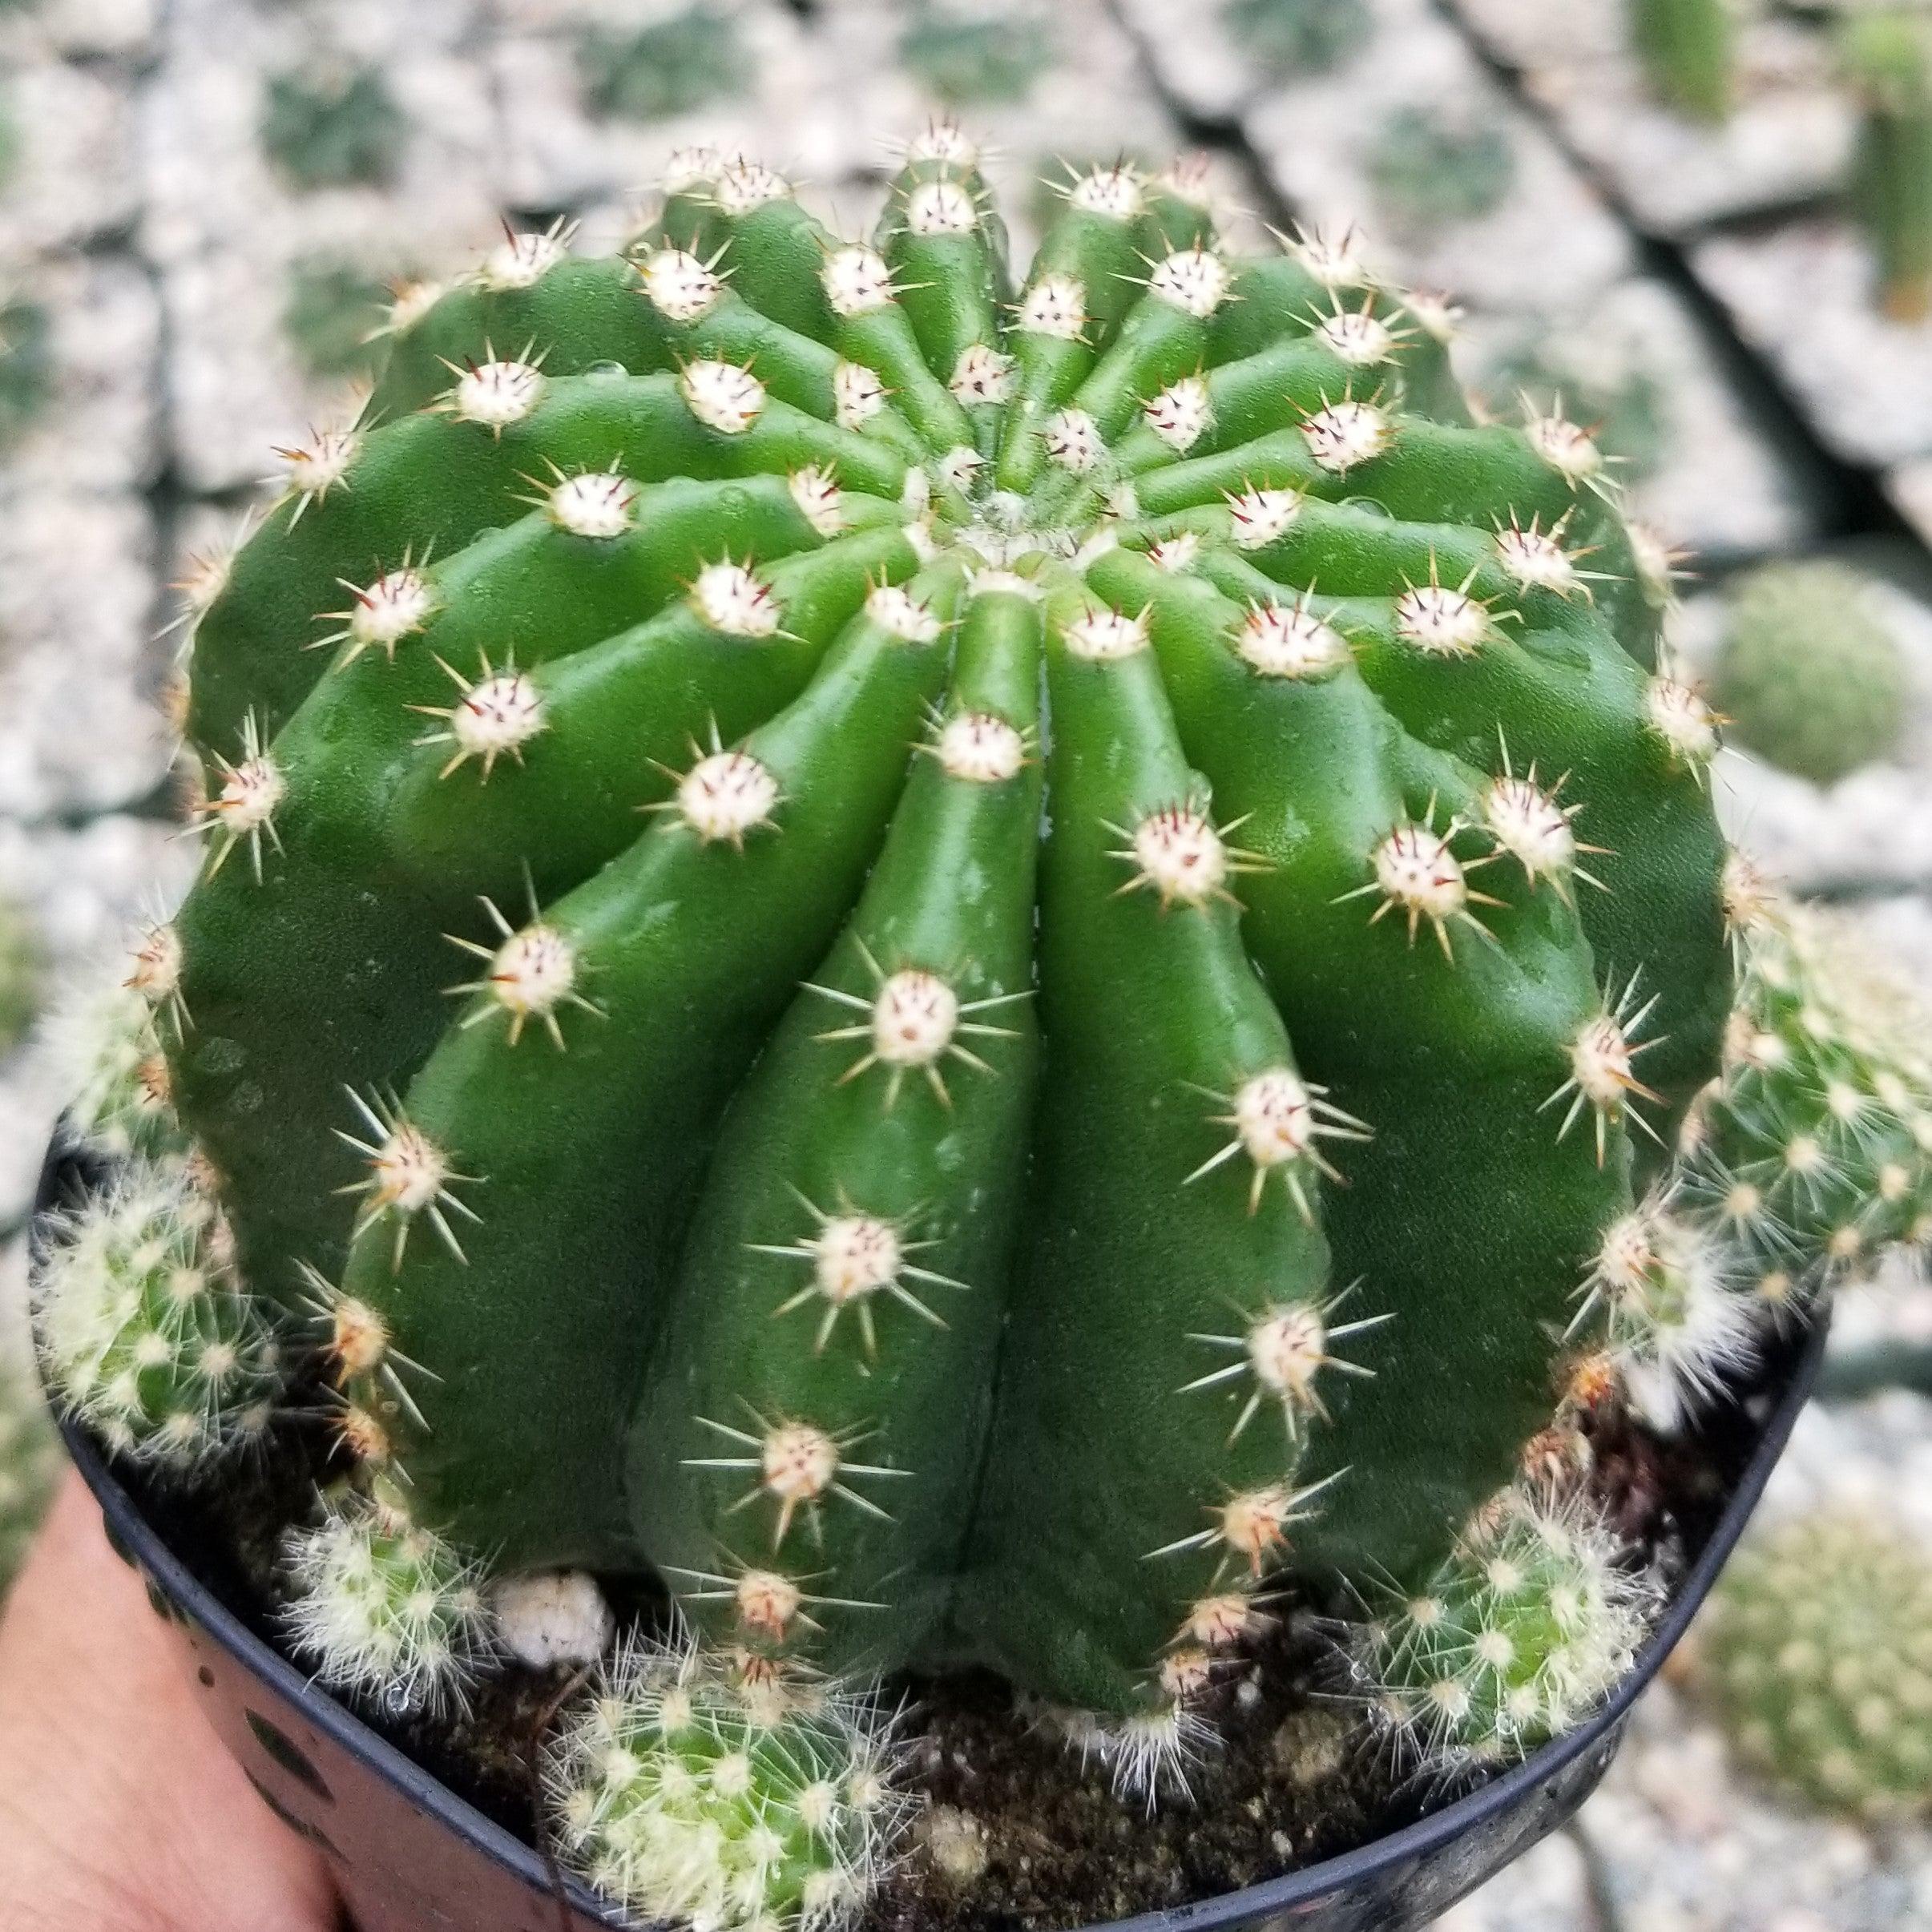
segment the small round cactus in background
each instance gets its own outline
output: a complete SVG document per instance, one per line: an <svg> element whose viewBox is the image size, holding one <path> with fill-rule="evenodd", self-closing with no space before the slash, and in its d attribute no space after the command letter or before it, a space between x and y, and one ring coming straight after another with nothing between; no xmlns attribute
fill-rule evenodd
<svg viewBox="0 0 1932 1932"><path fill-rule="evenodd" d="M24 1038L39 1013L46 987L46 959L38 925L26 907L8 898L0 897L0 1056L5 1055Z"/></svg>
<svg viewBox="0 0 1932 1932"><path fill-rule="evenodd" d="M1406 232L1426 231L1459 222L1478 220L1500 208L1512 190L1518 173L1516 153L1509 130L1478 111L1413 106L1398 109L1383 123L1371 147L1368 163L1379 204L1392 224Z"/></svg>
<svg viewBox="0 0 1932 1932"><path fill-rule="evenodd" d="M1224 0L1221 18L1231 37L1260 69L1273 78L1329 72L1368 43L1374 31L1374 18L1365 0Z"/></svg>
<svg viewBox="0 0 1932 1932"><path fill-rule="evenodd" d="M1843 63L1863 105L1863 120L1853 184L1853 202L1876 254L1882 305L1890 317L1905 324L1922 324L1932 313L1932 17L1916 10L1890 9L1853 17L1843 32Z"/></svg>
<svg viewBox="0 0 1932 1932"><path fill-rule="evenodd" d="M49 317L44 307L30 297L0 298L0 449L3 447L40 417L50 398L54 383Z"/></svg>
<svg viewBox="0 0 1932 1932"><path fill-rule="evenodd" d="M1829 784L1888 755L1898 744L1911 696L1902 653L1865 580L1848 567L1828 562L1769 565L1752 574L1735 594L1713 678L1712 700L1731 722L1736 737L1775 766L1820 784Z"/></svg>
<svg viewBox="0 0 1932 1932"><path fill-rule="evenodd" d="M1057 47L1047 13L1025 0L914 0L899 38L899 57L905 67L936 100L951 106L1015 103L1027 98L1043 71L1054 64Z"/></svg>
<svg viewBox="0 0 1932 1932"><path fill-rule="evenodd" d="M1877 1822L1932 1811L1932 1554L1902 1526L1866 1512L1806 1517L1757 1533L1734 1557L1704 1615L1692 1652L1693 1672L1741 1757L1777 1784L1821 1807Z"/></svg>
<svg viewBox="0 0 1932 1932"><path fill-rule="evenodd" d="M585 29L577 46L577 64L586 103L594 115L647 123L686 113L744 91L753 61L732 14L713 5L701 4L640 27L623 31L600 26Z"/></svg>
<svg viewBox="0 0 1932 1932"><path fill-rule="evenodd" d="M268 83L261 123L261 141L269 156L296 187L307 190L337 187L385 185L396 175L407 132L407 121L379 67L355 67L340 69L297 69L274 75Z"/></svg>
<svg viewBox="0 0 1932 1932"><path fill-rule="evenodd" d="M62 1462L58 1440L33 1377L10 1357L0 1354L0 1599L3 1599L48 1505Z"/></svg>
<svg viewBox="0 0 1932 1932"><path fill-rule="evenodd" d="M1734 0L1629 0L1631 39L1652 91L1660 99L1688 119L1714 123L1726 120L1734 104L1736 27Z"/></svg>

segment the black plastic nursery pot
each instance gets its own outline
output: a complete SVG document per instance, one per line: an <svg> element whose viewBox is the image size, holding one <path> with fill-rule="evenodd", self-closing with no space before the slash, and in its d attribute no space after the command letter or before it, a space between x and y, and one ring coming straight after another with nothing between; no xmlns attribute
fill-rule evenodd
<svg viewBox="0 0 1932 1932"><path fill-rule="evenodd" d="M64 1430L75 1465L103 1509L111 1542L143 1575L155 1610L175 1628L208 1718L268 1807L326 1857L358 1932L590 1932L630 1923L510 1831L487 1817L376 1732L256 1633L188 1567L90 1436L71 1426ZM1744 1440L1742 1463L1721 1509L1690 1559L1636 1664L1605 1705L1579 1729L1415 1821L1356 1849L1218 1897L1112 1922L1111 1932L1216 1932L1234 1928L1306 1928L1308 1932L1407 1932L1426 1926L1563 1823L1600 1782L1619 1746L1630 1709L1679 1642L1744 1530L1816 1378L1826 1332L1821 1321L1772 1349L1752 1395L1734 1406L1727 1426ZM55 1156L42 1180L42 1208L86 1183L79 1168Z"/></svg>

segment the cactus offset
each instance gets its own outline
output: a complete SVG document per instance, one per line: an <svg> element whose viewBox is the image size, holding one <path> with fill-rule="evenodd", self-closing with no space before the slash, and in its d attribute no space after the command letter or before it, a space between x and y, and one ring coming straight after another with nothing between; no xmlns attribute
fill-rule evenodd
<svg viewBox="0 0 1932 1932"><path fill-rule="evenodd" d="M1863 119L1853 185L1853 201L1875 252L1882 305L1887 315L1904 324L1923 323L1932 313L1932 25L1921 11L1896 10L1854 16L1843 30L1844 65L1862 101Z"/></svg>
<svg viewBox="0 0 1932 1932"><path fill-rule="evenodd" d="M36 1383L12 1357L0 1353L0 1603L3 1600L49 1504L62 1462L58 1443Z"/></svg>
<svg viewBox="0 0 1932 1932"><path fill-rule="evenodd" d="M1870 587L1855 571L1832 563L1768 566L1749 577L1733 600L1724 644L1712 679L1712 697L1734 727L1736 736L1776 766L1828 784L1895 750L1912 697L1904 657L1890 627L1874 604Z"/></svg>
<svg viewBox="0 0 1932 1932"><path fill-rule="evenodd" d="M1867 968L1850 938L1827 914L1806 912L1768 892L1746 861L1734 859L1727 882L1747 969L1727 1038L1724 1071L1688 1121L1680 1195L1722 1242L1745 1287L1775 1309L1804 1302L1822 1285L1863 1271L1888 1246L1932 1240L1932 1074L1922 1044L1927 1033L1921 1007L1906 990Z"/></svg>
<svg viewBox="0 0 1932 1932"><path fill-rule="evenodd" d="M1633 46L1652 91L1660 100L1689 119L1716 123L1724 122L1732 111L1736 86L1737 23L1732 0L1630 0L1629 26Z"/></svg>
<svg viewBox="0 0 1932 1932"><path fill-rule="evenodd" d="M1732 1560L1704 1615L1693 1655L1697 1678L1745 1761L1779 1785L1824 1808L1880 1823L1932 1810L1932 1558L1903 1527L1869 1515L1802 1518L1755 1535Z"/></svg>
<svg viewBox="0 0 1932 1932"><path fill-rule="evenodd" d="M1624 1674L1644 1631L1649 1596L1642 1580L1623 1566L1618 1545L1583 1511L1561 1507L1519 1486L1505 1493L1420 1591L1392 1603L1369 1630L1363 1660L1382 1720L1393 1724L1404 1747L1420 1747L1431 1769L1452 1771L1510 1758L1573 1727Z"/></svg>
<svg viewBox="0 0 1932 1932"><path fill-rule="evenodd" d="M635 1644L620 1656L553 1744L546 1768L547 1791L564 1853L596 1884L655 1921L691 1921L698 1925L822 1925L839 1920L873 1888L903 1805L889 1788L886 1740L867 1708L833 1692L780 1685L704 1660L694 1651Z"/></svg>

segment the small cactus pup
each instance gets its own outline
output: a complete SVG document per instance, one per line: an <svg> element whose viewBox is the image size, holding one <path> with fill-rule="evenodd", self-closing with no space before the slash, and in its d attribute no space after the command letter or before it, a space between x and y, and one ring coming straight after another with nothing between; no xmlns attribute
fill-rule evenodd
<svg viewBox="0 0 1932 1932"><path fill-rule="evenodd" d="M1724 1270L1773 1311L1805 1306L1824 1287L1861 1275L1889 1247L1924 1245L1932 1236L1932 1067L1925 1051L1930 1030L1920 1001L1872 962L1838 918L1791 903L1766 888L1744 861L1733 860L1728 889L1745 970L1726 1041L1723 1071L1686 1120L1672 1221L1693 1223L1718 1243Z"/></svg>
<svg viewBox="0 0 1932 1932"><path fill-rule="evenodd" d="M1508 199L1518 176L1517 155L1511 132L1482 111L1411 105L1394 110L1379 129L1369 152L1368 166L1378 204L1391 224L1406 232L1429 233L1448 224L1476 220L1494 212Z"/></svg>
<svg viewBox="0 0 1932 1932"><path fill-rule="evenodd" d="M1507 1761L1571 1728L1625 1675L1645 1631L1653 1592L1619 1543L1587 1511L1523 1481L1502 1493L1473 1523L1462 1542L1418 1590L1390 1594L1366 1629L1359 1658L1371 1688L1377 1716L1434 1775L1450 1775Z"/></svg>
<svg viewBox="0 0 1932 1932"><path fill-rule="evenodd" d="M206 772L205 862L167 937L180 962L164 1014L170 1097L250 1290L319 1336L359 1487L296 1551L301 1642L334 1682L424 1703L473 1669L474 1570L651 1574L773 1716L825 1722L804 1686L979 1664L1078 1721L1131 1774L1159 1774L1194 1734L1191 1702L1254 1631L1282 1572L1425 1588L1515 1467L1603 1307L1592 1271L1719 1063L1733 990L1705 703L1659 658L1659 587L1587 433L1558 415L1478 426L1445 377L1442 310L1372 281L1345 244L1314 236L1251 257L1224 247L1188 180L1113 165L1075 176L1032 264L1015 272L970 145L946 126L914 143L869 240L829 231L772 169L740 156L681 156L655 221L620 257L578 259L560 232L518 237L398 325L365 416L290 454L283 494L199 603L188 728ZM740 1837L745 1791L821 1748L760 1744L705 1687L692 1738L655 1666L612 1692L648 1789L564 1791L562 1830L586 1869L654 1910L679 1845ZM859 1821L820 1831L788 1797L805 1837L732 1852L798 1902L824 1868L868 1869Z"/></svg>
<svg viewBox="0 0 1932 1932"><path fill-rule="evenodd" d="M1843 30L1843 60L1862 105L1863 117L1852 186L1853 205L1870 239L1876 260L1881 305L1886 316L1904 325L1923 324L1932 314L1932 21L1919 10L1889 9L1854 15Z"/></svg>
<svg viewBox="0 0 1932 1932"><path fill-rule="evenodd" d="M870 1893L898 1830L905 1801L891 1786L889 1736L865 1704L824 1686L780 1688L684 1645L672 1649L639 1641L621 1653L552 1741L546 1766L546 1789L566 1854L605 1892L625 1899L653 1921L688 1921L699 1926L758 1923L814 1926L836 1922Z"/></svg>
<svg viewBox="0 0 1932 1932"><path fill-rule="evenodd" d="M1895 751L1910 711L1911 690L1903 653L1865 579L1844 564L1793 562L1766 566L1751 574L1733 595L1712 684L1712 699L1729 722L1736 740L1783 770L1828 785Z"/></svg>
<svg viewBox="0 0 1932 1932"><path fill-rule="evenodd" d="M1754 1534L1731 1561L1697 1627L1690 1652L1695 1678L1742 1760L1781 1788L1818 1807L1878 1825L1932 1813L1932 1553L1903 1525L1869 1511L1799 1518Z"/></svg>
<svg viewBox="0 0 1932 1932"><path fill-rule="evenodd" d="M1689 119L1715 124L1727 121L1734 105L1736 83L1737 0L1627 0L1630 39L1652 91L1660 100Z"/></svg>
<svg viewBox="0 0 1932 1932"><path fill-rule="evenodd" d="M0 1355L0 1599L2 1602L50 1501L62 1462L58 1441L34 1378L9 1356Z"/></svg>

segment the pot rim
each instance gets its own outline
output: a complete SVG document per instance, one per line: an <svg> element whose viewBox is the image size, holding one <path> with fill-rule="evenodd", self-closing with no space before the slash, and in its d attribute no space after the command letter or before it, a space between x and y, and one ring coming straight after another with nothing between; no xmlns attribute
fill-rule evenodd
<svg viewBox="0 0 1932 1932"><path fill-rule="evenodd" d="M1211 1932L1318 1902L1438 1849L1493 1816L1514 1809L1563 1769L1608 1742L1688 1627L1740 1539L1813 1388L1830 1326L1821 1314L1785 1357L1784 1385L1772 1398L1749 1457L1716 1523L1619 1686L1585 1724L1428 1815L1341 1854L1213 1898L1085 1926L1084 1932ZM554 1865L539 1851L483 1813L378 1733L229 1610L169 1547L110 1466L99 1445L76 1423L63 1416L58 1424L74 1463L101 1507L111 1535L231 1658L298 1709L306 1720L463 1839L534 1890L556 1896L559 1878L572 1905L597 1924L632 1932L639 1922Z"/></svg>

